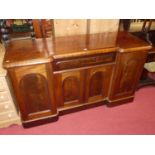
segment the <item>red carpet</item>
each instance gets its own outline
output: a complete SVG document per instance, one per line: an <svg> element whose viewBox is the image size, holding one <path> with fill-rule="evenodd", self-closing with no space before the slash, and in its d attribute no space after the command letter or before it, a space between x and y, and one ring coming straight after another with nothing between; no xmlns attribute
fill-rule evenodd
<svg viewBox="0 0 155 155"><path fill-rule="evenodd" d="M0 134L155 134L155 87L151 86L152 87L146 87L141 89L136 92L136 96L134 102L111 108L105 107L107 106L102 106L78 112L65 115L60 117L59 121L52 123L40 126L27 129L24 129L20 126L15 125L4 129L0 129Z"/></svg>

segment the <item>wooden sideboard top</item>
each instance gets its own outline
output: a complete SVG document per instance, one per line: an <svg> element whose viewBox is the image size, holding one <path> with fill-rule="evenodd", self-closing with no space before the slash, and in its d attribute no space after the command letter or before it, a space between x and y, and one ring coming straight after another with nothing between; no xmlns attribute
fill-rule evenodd
<svg viewBox="0 0 155 155"><path fill-rule="evenodd" d="M49 51L51 52L53 48L50 46L52 46L52 42L51 39L37 39L33 40L27 39L25 40L19 40L10 42L6 47L6 52L4 60L4 67L9 68L9 67L20 66L39 63L43 63L50 62L51 60L51 56L50 58L48 53Z"/></svg>
<svg viewBox="0 0 155 155"><path fill-rule="evenodd" d="M152 48L152 46L150 45L145 41L129 33L125 32L119 32L117 39L117 46L119 47L119 51L122 52L135 51L144 50L148 50Z"/></svg>
<svg viewBox="0 0 155 155"><path fill-rule="evenodd" d="M85 35L63 37L49 38L30 40L23 40L13 41L9 43L6 47L6 52L4 62L4 67L7 68L27 65L34 64L45 63L50 62L54 59L68 57L72 57L88 55L99 53L116 52L118 51L123 52L152 49L151 48L151 46L146 42L126 32L110 32L106 33L101 33L97 34Z"/></svg>

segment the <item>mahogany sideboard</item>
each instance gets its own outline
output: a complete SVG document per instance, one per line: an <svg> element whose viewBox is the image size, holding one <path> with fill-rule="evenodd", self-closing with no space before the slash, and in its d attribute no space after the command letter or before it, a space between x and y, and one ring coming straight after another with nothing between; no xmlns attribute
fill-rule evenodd
<svg viewBox="0 0 155 155"><path fill-rule="evenodd" d="M7 69L14 92L20 110L23 127L30 127L58 120L59 116L67 113L100 105L105 104L109 106L114 106L123 103L131 102L134 98L135 91L141 75L145 61L146 61L148 50L152 48L149 44L126 32L111 32L107 33L103 33L62 37L45 38L32 40L24 40L12 41L7 45L6 50L5 59L3 65Z"/></svg>

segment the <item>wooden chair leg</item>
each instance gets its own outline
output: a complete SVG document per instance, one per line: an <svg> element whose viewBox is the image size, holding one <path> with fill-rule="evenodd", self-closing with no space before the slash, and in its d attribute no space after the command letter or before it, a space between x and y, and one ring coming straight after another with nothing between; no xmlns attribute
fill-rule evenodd
<svg viewBox="0 0 155 155"><path fill-rule="evenodd" d="M146 41L151 45L152 45L152 43L150 39L150 35L149 32L152 24L152 20L151 19L148 21L149 20L144 20L144 21L141 31L145 36L144 36ZM147 27L147 21L148 23L149 21L148 25Z"/></svg>

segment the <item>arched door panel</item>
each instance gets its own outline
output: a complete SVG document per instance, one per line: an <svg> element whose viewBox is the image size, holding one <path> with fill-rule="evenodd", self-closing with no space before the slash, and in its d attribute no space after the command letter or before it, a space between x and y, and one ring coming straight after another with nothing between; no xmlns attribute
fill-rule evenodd
<svg viewBox="0 0 155 155"><path fill-rule="evenodd" d="M86 91L86 98L87 102L96 102L100 100L104 100L108 95L109 88L111 76L112 74L113 65L106 65L108 66L103 66L97 67L97 66L93 68L87 69L87 73L86 88L87 88Z"/></svg>

